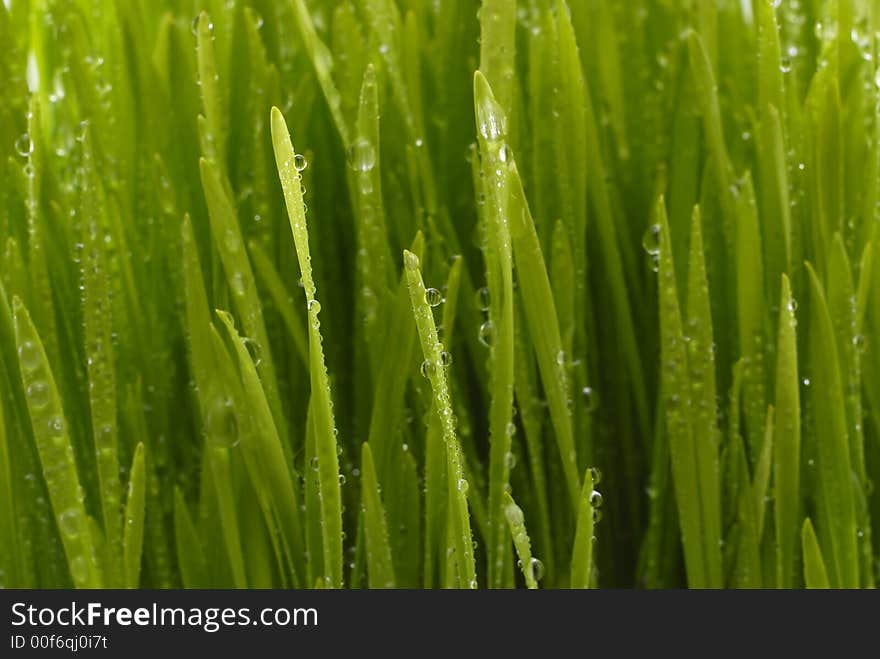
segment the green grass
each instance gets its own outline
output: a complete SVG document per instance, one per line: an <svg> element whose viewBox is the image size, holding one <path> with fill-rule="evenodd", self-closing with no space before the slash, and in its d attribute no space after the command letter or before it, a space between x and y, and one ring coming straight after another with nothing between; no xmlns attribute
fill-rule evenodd
<svg viewBox="0 0 880 659"><path fill-rule="evenodd" d="M874 587L880 560L871 532L880 519L880 92L880 6L873 0L617 0L230 0L145 2L8 0L0 8L0 355L0 585L8 587L539 587Z"/></svg>

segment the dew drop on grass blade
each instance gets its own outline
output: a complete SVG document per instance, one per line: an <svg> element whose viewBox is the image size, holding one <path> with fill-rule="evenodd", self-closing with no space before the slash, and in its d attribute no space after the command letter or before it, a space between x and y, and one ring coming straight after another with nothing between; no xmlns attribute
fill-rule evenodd
<svg viewBox="0 0 880 659"><path fill-rule="evenodd" d="M533 558L531 548L531 542L525 524L523 511L515 502L509 492L505 492L503 497L505 517L518 559L518 564L523 574L528 589L536 589L538 580L542 575L537 573L543 573L543 567L538 560Z"/></svg>

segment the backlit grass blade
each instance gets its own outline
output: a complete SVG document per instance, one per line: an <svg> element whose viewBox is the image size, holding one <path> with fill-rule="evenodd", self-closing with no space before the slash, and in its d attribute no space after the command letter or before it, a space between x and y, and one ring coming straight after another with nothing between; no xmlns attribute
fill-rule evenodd
<svg viewBox="0 0 880 659"><path fill-rule="evenodd" d="M518 564L524 576L527 588L536 590L538 581L544 568L537 559L533 558L531 548L531 542L525 526L523 511L515 502L509 493L505 492L503 497L505 515L518 559Z"/></svg>
<svg viewBox="0 0 880 659"><path fill-rule="evenodd" d="M508 214L508 198L509 174L505 165L511 149L507 144L506 116L494 96L485 77L478 71L474 78L474 92L479 144L485 181L484 190L487 204L486 219L487 238L484 253L490 297L489 318L491 325L490 369L491 373L489 422L490 442L489 477L489 539L487 576L490 586L498 588L503 584L503 572L509 546L504 519L503 493L509 480L509 454L511 450L512 435L510 431L513 399L514 322L513 261Z"/></svg>
<svg viewBox="0 0 880 659"><path fill-rule="evenodd" d="M800 480L801 412L798 368L796 304L792 296L789 280L784 274L782 279L777 351L775 404L777 417L775 432L774 473L776 535L778 546L776 573L778 587L789 588L794 584L795 559L798 542L800 504Z"/></svg>
<svg viewBox="0 0 880 659"><path fill-rule="evenodd" d="M718 453L720 444L716 392L715 345L710 303L710 293L706 269L699 207L695 207L692 215L688 267L687 310L687 355L690 384L691 413L701 499L703 541L705 550L707 577L712 585L719 586L722 582L721 547L721 503Z"/></svg>
<svg viewBox="0 0 880 659"><path fill-rule="evenodd" d="M709 578L702 534L702 496L699 485L699 468L691 423L691 388L681 315L667 219L663 197L658 200L655 216L660 227L659 282L662 381L661 386L670 451L674 484L689 586L693 588L707 587L711 585Z"/></svg>
<svg viewBox="0 0 880 659"><path fill-rule="evenodd" d="M571 562L571 576L570 587L574 589L590 588L593 565L594 529L595 517L592 502L594 487L592 470L587 469L584 478L583 491L580 499L574 543Z"/></svg>
<svg viewBox="0 0 880 659"><path fill-rule="evenodd" d="M35 441L54 516L60 535L73 585L78 588L97 588L103 586L102 577L96 559L98 555L88 525L82 489L66 420L54 377L41 341L27 311L18 298L13 297L13 312L20 371Z"/></svg>
<svg viewBox="0 0 880 659"><path fill-rule="evenodd" d="M309 320L309 337L311 392L311 410L313 415L318 463L322 521L324 568L328 586L339 588L342 584L342 524L338 458L336 448L336 431L318 317L321 305L315 298L315 285L313 281L300 172L296 169L296 156L284 118L276 107L271 112L272 135L276 161L287 208L303 281Z"/></svg>
<svg viewBox="0 0 880 659"><path fill-rule="evenodd" d="M129 476L128 492L125 507L125 525L123 531L122 545L124 582L125 588L137 588L140 583L140 578L144 531L145 507L145 490L146 486L144 448L142 443L137 444Z"/></svg>
<svg viewBox="0 0 880 659"><path fill-rule="evenodd" d="M99 184L89 141L85 139L82 189L83 235L83 310L91 421L101 497L101 508L104 533L109 550L106 555L105 576L109 584L130 583L123 577L119 560L122 550L122 535L120 509L121 496L119 476L116 377L114 363L113 329L111 316L110 281L108 275L108 262L104 240L103 191Z"/></svg>
<svg viewBox="0 0 880 659"><path fill-rule="evenodd" d="M820 486L818 501L821 525L819 532L828 555L826 564L831 583L837 587L856 588L859 584L859 567L849 445L843 387L833 329L824 290L813 268L807 264L810 288L810 337L812 406L815 426L818 459L817 469Z"/></svg>
<svg viewBox="0 0 880 659"><path fill-rule="evenodd" d="M384 509L371 452L368 443L364 443L362 450L362 498L364 510L367 563L370 588L395 588L395 579Z"/></svg>
<svg viewBox="0 0 880 659"><path fill-rule="evenodd" d="M754 464L759 454L764 432L763 423L766 410L765 395L765 334L764 275L762 256L762 247L757 210L751 176L747 173L742 184L736 184L734 203L736 218L735 236L736 246L736 279L739 352L744 364L743 378L745 425L749 463Z"/></svg>
<svg viewBox="0 0 880 659"><path fill-rule="evenodd" d="M395 297L386 322L386 332L395 338L394 345L385 350L376 382L369 428L369 439L380 483L387 479L393 467L391 461L394 454L391 446L396 425L400 420L400 406L406 393L407 378L401 377L400 364L410 364L414 357L416 345L416 332L411 320L411 309L406 274L402 272ZM424 250L424 236L419 232L413 242L411 248L412 252L420 257Z"/></svg>
<svg viewBox="0 0 880 659"><path fill-rule="evenodd" d="M510 170L511 184L510 212L512 221L510 226L513 250L516 261L517 280L522 297L529 301L522 306L537 361L564 472L565 483L573 510L577 510L580 491L576 452L569 408L570 387L563 369L564 357L562 338L552 290L534 221L528 206L515 162L511 159ZM559 354L563 354L563 364L559 363Z"/></svg>
<svg viewBox="0 0 880 659"><path fill-rule="evenodd" d="M244 242L234 208L224 188L219 169L214 161L202 158L200 162L201 177L209 212L213 237L221 259L234 306L240 317L244 333L256 342L262 355L258 368L277 428L282 437L287 437L287 422L280 402L276 374L261 304L257 296L254 276L244 246Z"/></svg>
<svg viewBox="0 0 880 659"><path fill-rule="evenodd" d="M242 389L242 414L249 417L248 428L244 434L242 449L247 470L263 511L276 551L283 555L275 557L285 565L294 584L303 579L306 573L303 560L304 548L297 491L297 475L289 470L281 439L275 426L262 383L259 378L254 361L247 349L245 341L237 332L228 313L218 312L218 316L226 332L241 379ZM280 537L280 543L275 539L276 535Z"/></svg>
<svg viewBox="0 0 880 659"><path fill-rule="evenodd" d="M433 315L425 297L425 288L419 268L419 258L411 252L404 251L404 262L411 303L424 359L423 368L429 379L433 394L434 413L439 414L446 454L447 487L451 524L449 528L455 552L459 587L472 589L477 587L470 522L468 511L468 482L464 477L462 451L456 432L445 362L443 355L445 351L439 340Z"/></svg>
<svg viewBox="0 0 880 659"><path fill-rule="evenodd" d="M814 589L827 589L831 587L821 549L811 522L809 518L804 520L801 534L804 565L804 580L807 588Z"/></svg>

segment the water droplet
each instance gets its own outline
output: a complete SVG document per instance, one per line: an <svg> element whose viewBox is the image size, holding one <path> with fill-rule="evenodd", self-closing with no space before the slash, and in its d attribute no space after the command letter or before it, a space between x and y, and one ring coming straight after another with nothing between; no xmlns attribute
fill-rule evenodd
<svg viewBox="0 0 880 659"><path fill-rule="evenodd" d="M416 270L420 267L420 262L419 257L415 254L409 251L405 251L404 256L405 267L409 270Z"/></svg>
<svg viewBox="0 0 880 659"><path fill-rule="evenodd" d="M74 582L80 582L85 581L88 575L88 568L86 560L84 556L77 556L70 562L70 572Z"/></svg>
<svg viewBox="0 0 880 659"><path fill-rule="evenodd" d="M434 375L435 371L435 367L432 361L426 360L422 362L420 369L422 376L426 378L429 378Z"/></svg>
<svg viewBox="0 0 880 659"><path fill-rule="evenodd" d="M531 560L531 564L533 575L536 581L539 581L543 579L545 569L543 564L538 558L534 557Z"/></svg>
<svg viewBox="0 0 880 659"><path fill-rule="evenodd" d="M49 397L50 395L49 388L46 382L41 380L38 380L31 383L27 388L26 392L31 406L35 409L41 409L46 407L49 403Z"/></svg>
<svg viewBox="0 0 880 659"><path fill-rule="evenodd" d="M503 114L490 110L488 111L478 112L479 118L479 131L483 138L489 142L495 142L502 138L506 132L506 128L503 119Z"/></svg>
<svg viewBox="0 0 880 659"><path fill-rule="evenodd" d="M811 381L810 379L805 377L804 379L803 377L802 383L804 387L808 387L811 385Z"/></svg>
<svg viewBox="0 0 880 659"><path fill-rule="evenodd" d="M259 367L262 361L262 347L258 341L249 337L243 337L242 343L246 349L255 367Z"/></svg>
<svg viewBox="0 0 880 659"><path fill-rule="evenodd" d="M643 235L642 241L642 245L646 253L652 256L658 255L660 251L660 235L661 229L659 224L653 224L648 227Z"/></svg>
<svg viewBox="0 0 880 659"><path fill-rule="evenodd" d="M514 469L517 463L516 457L513 452L508 451L505 455L505 465L509 471L510 470Z"/></svg>
<svg viewBox="0 0 880 659"><path fill-rule="evenodd" d="M82 517L79 510L71 508L64 511L59 515L58 521L59 529L63 535L69 538L75 537L80 533L82 524Z"/></svg>
<svg viewBox="0 0 880 659"><path fill-rule="evenodd" d="M601 508L603 501L603 497L601 493L597 490L593 490L590 495L589 501L592 508Z"/></svg>
<svg viewBox="0 0 880 659"><path fill-rule="evenodd" d="M296 154L294 157L294 168L299 172L301 172L307 168L308 164L307 160L304 156L300 154Z"/></svg>
<svg viewBox="0 0 880 659"><path fill-rule="evenodd" d="M505 143L501 145L498 151L498 155L499 159L502 163L506 163L512 159L511 148Z"/></svg>
<svg viewBox="0 0 880 659"><path fill-rule="evenodd" d="M594 508L592 512L593 520L593 524L597 524L602 520L603 516L601 509L595 508Z"/></svg>
<svg viewBox="0 0 880 659"><path fill-rule="evenodd" d="M243 276L241 272L234 272L230 282L230 286L234 294L239 297L244 295L245 291L245 285Z"/></svg>
<svg viewBox="0 0 880 659"><path fill-rule="evenodd" d="M852 337L852 341L853 347L860 353L864 352L867 346L867 339L864 335L858 334Z"/></svg>
<svg viewBox="0 0 880 659"><path fill-rule="evenodd" d="M21 343L18 349L19 360L21 367L24 371L30 372L36 369L40 365L41 357L39 347L32 340L26 340Z"/></svg>
<svg viewBox="0 0 880 659"><path fill-rule="evenodd" d="M434 288L427 288L425 291L425 300L427 304L431 307L436 307L440 305L444 300L442 293L438 289Z"/></svg>
<svg viewBox="0 0 880 659"><path fill-rule="evenodd" d="M366 172L372 170L375 165L376 159L376 152L372 143L364 138L359 138L348 148L348 159L351 168L357 171Z"/></svg>
<svg viewBox="0 0 880 659"><path fill-rule="evenodd" d="M794 314L796 311L798 307L797 301L793 298L791 298L786 306L787 309L789 313Z"/></svg>
<svg viewBox="0 0 880 659"><path fill-rule="evenodd" d="M588 413L595 411L598 406L598 395L592 387L584 386L581 393L584 402L585 408Z"/></svg>
<svg viewBox="0 0 880 659"><path fill-rule="evenodd" d="M64 419L59 415L53 415L49 420L47 425L48 427L48 432L53 435L56 435L62 433L64 429Z"/></svg>
<svg viewBox="0 0 880 659"><path fill-rule="evenodd" d="M309 464L312 470L317 471L319 468L319 462L317 456L312 456L309 461Z"/></svg>
<svg viewBox="0 0 880 659"><path fill-rule="evenodd" d="M469 485L467 480L463 478L458 480L457 487L458 491L463 494L467 493Z"/></svg>
<svg viewBox="0 0 880 659"><path fill-rule="evenodd" d="M524 525L524 516L520 507L513 502L505 507L505 515L508 521L512 526L517 527Z"/></svg>
<svg viewBox="0 0 880 659"><path fill-rule="evenodd" d="M24 133L15 141L15 149L19 155L26 158L32 154L34 149L34 144L28 133Z"/></svg>
<svg viewBox="0 0 880 659"><path fill-rule="evenodd" d="M316 315L321 312L321 306L320 302L316 299L308 300L307 307L307 311Z"/></svg>
<svg viewBox="0 0 880 659"><path fill-rule="evenodd" d="M494 337L494 324L490 321L486 321L479 328L479 342L486 347L491 347Z"/></svg>
<svg viewBox="0 0 880 659"><path fill-rule="evenodd" d="M341 486L345 484L346 482L346 477L345 475L340 473L338 479L339 485Z"/></svg>
<svg viewBox="0 0 880 659"><path fill-rule="evenodd" d="M440 362L443 367L448 367L452 364L453 360L451 353L445 351L441 351L440 356Z"/></svg>
<svg viewBox="0 0 880 659"><path fill-rule="evenodd" d="M213 403L206 416L205 423L205 430L210 440L222 447L231 448L235 447L240 441L237 417L232 400L228 398L218 398Z"/></svg>
<svg viewBox="0 0 880 659"><path fill-rule="evenodd" d="M490 293L489 288L484 286L477 291L476 296L476 303L478 307L481 311L487 312L490 307L491 297Z"/></svg>
<svg viewBox="0 0 880 659"><path fill-rule="evenodd" d="M792 68L792 62L790 57L786 55L781 57L780 64L780 71L785 74L791 73Z"/></svg>
<svg viewBox="0 0 880 659"><path fill-rule="evenodd" d="M590 467L590 472L593 486L595 487L597 485L602 481L602 474L599 468L595 467Z"/></svg>

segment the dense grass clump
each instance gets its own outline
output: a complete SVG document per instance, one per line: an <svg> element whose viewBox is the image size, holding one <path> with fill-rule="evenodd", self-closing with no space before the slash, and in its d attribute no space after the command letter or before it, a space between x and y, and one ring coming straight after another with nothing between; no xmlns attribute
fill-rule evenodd
<svg viewBox="0 0 880 659"><path fill-rule="evenodd" d="M880 5L874 0L204 0L6 0L0 6L0 544L0 584L10 587L873 587L879 565L872 532L880 517L880 196Z"/></svg>

